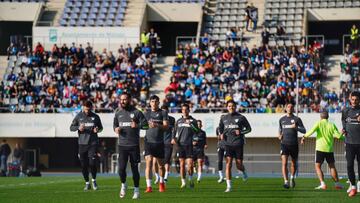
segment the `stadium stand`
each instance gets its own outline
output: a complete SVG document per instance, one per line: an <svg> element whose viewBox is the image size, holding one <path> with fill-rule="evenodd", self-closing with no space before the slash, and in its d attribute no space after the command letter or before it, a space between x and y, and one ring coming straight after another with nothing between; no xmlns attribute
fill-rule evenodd
<svg viewBox="0 0 360 203"><path fill-rule="evenodd" d="M165 102L172 107L178 107L182 102L186 101L191 102L194 106L195 111L201 112L216 111L220 111L224 109L224 105L226 101L232 98L243 108L248 112L264 113L267 112L282 112L282 106L287 102L295 102L296 75L300 76L300 101L302 112L317 112L330 105L336 111L340 111L341 106L336 95L334 99L331 94L326 97L322 96L322 86L320 81L326 78L326 70L323 65L322 48L320 44L313 45L311 49L307 50L303 47L295 48L297 47L286 48L286 46L273 48L253 47L247 47L246 44L241 47L228 45L224 47L216 43L210 43L209 46L200 46L192 45L180 46L177 52L177 57L172 69L173 73L170 85L165 89L166 97Z"/></svg>
<svg viewBox="0 0 360 203"><path fill-rule="evenodd" d="M127 5L127 0L117 0L103 1L99 0L91 1L84 1L68 0L65 5L62 15L58 23L62 26L95 26L99 27L104 26L122 26Z"/></svg>
<svg viewBox="0 0 360 203"><path fill-rule="evenodd" d="M218 40L222 42L226 41L226 34L229 30L231 28L237 29L237 31L243 30L245 26L245 10L247 2L246 0L237 0L235 1L217 1L217 7L215 15L207 15L204 22L205 26L205 32L210 34L214 40Z"/></svg>
<svg viewBox="0 0 360 203"><path fill-rule="evenodd" d="M341 65L341 72L339 82L340 80L340 97L344 102L348 98L351 91L353 90L360 89L360 78L359 74L360 64L360 47L356 48L356 47L352 48L349 43L346 47L345 52L341 60L340 67Z"/></svg>
<svg viewBox="0 0 360 203"><path fill-rule="evenodd" d="M70 48L65 45L59 47L55 44L51 50L45 50L39 42L32 52L25 44L19 46L11 45L8 49L9 60L4 79L1 83L2 97L1 107L3 111L20 112L69 112L78 110L84 100L91 99L94 103L98 111L111 111L117 108L118 103L116 95L120 94L124 91L131 93L136 98L139 103L146 101L151 83L151 76L153 72L153 65L156 61L157 57L148 46L126 47L121 46L116 54L105 49L101 52L93 51L89 43L84 49L81 44L76 46L74 42Z"/></svg>
<svg viewBox="0 0 360 203"><path fill-rule="evenodd" d="M333 1L307 0L295 1L265 0L265 25L269 27L270 33L274 36L269 43L269 47L249 47L245 44L229 46L226 34L233 28L235 32L245 29L245 8L252 1L244 0L219 0L215 3L217 8L214 15L206 15L204 23L205 31L209 36L210 45L186 45L178 48L170 85L166 89L166 103L175 108L183 101L189 101L198 109L210 108L214 111L223 109L225 101L230 98L234 98L239 101L240 106L250 112L256 112L260 113L272 111L289 101L294 101L296 95L294 90L296 74L300 75L300 103L303 112L313 111L317 112L323 108L329 107L338 112L344 104L343 98L350 92L345 88L352 89L358 86L358 65L353 61L358 61L358 52L351 52L344 56L343 73L341 79L351 78L341 83L342 87L341 96L334 92L324 93L324 88L320 82L326 78L327 69L324 65L324 57L322 51L322 45L316 42L307 48L302 45L304 13L307 8L337 8L360 7L359 1ZM109 108L107 99L112 98L107 88L107 81L113 81L116 87L117 78L127 77L127 72L112 71L119 65L123 66L123 60L130 60L132 65L136 64L141 51L136 55L124 53L126 59L121 59L118 65L119 58L110 52L99 53L95 52L90 53L82 47L73 47L84 53L72 52L65 54L62 48L55 48L63 51L46 50L29 51L21 46L10 48L8 65L2 86L5 90L3 105L24 110L29 108L32 103L26 102L25 96L19 93L17 87L23 77L28 81L28 71L37 77L30 76L30 87L35 89L35 96L41 93L48 94L48 89L53 92L53 86L44 83L48 81L44 77L57 82L54 88L61 94L65 86L72 88L79 86L78 97L87 86L80 83L90 78L90 88L92 83L99 85L100 92L90 90L95 100L98 94L107 94L105 101L94 101L98 108ZM129 0L87 0L81 1L67 0L61 18L59 22L61 26L122 26ZM156 60L155 54L149 54L146 59L151 61L149 67L146 65L136 72L131 74L140 85L146 87L137 87L134 94L141 96L141 101L145 103L150 83L150 77L152 73L152 65ZM205 0L148 0L149 3L205 3ZM71 97L69 100L58 102L66 108L74 103ZM278 36L278 26L283 27L287 37L283 38ZM52 100L44 102L44 109L52 104ZM35 101L36 105L41 105L41 99ZM57 95L60 100L64 100L63 95ZM81 62L74 64L70 64L75 60ZM54 52L62 52L60 57ZM85 90L87 98L90 94ZM109 60L111 65L105 65ZM59 82L65 83L59 86Z"/></svg>
<svg viewBox="0 0 360 203"><path fill-rule="evenodd" d="M204 0L148 0L149 3L203 3L206 1Z"/></svg>
<svg viewBox="0 0 360 203"><path fill-rule="evenodd" d="M31 3L38 2L47 2L50 0L0 0L0 2L21 2L22 4L22 2L26 3L27 2Z"/></svg>
<svg viewBox="0 0 360 203"><path fill-rule="evenodd" d="M307 9L340 8L355 8L360 6L360 1L354 0L356 1L342 0L338 1L332 0L328 1L316 0L291 0L287 1L273 0L266 0L265 7L265 17L264 15L265 22L265 26L268 27L270 34L274 36L269 41L269 46L281 45L291 46L294 45L299 46L302 42L302 36L304 36L304 31L303 26L304 22L305 12ZM285 32L284 35L279 36L278 31L280 26L283 28Z"/></svg>

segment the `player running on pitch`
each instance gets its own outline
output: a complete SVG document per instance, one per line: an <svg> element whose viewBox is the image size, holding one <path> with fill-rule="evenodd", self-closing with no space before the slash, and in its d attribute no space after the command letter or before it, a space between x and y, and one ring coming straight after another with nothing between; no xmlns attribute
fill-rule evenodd
<svg viewBox="0 0 360 203"><path fill-rule="evenodd" d="M243 162L244 139L244 135L251 132L251 127L246 117L236 112L236 104L233 100L229 100L226 104L227 106L228 114L222 116L220 120L219 127L219 132L221 135L221 139L225 139L225 145L226 167L226 179L227 187L225 192L231 192L231 180L232 176L231 171L233 158L236 162L237 169L243 172L245 177L247 176Z"/></svg>
<svg viewBox="0 0 360 203"><path fill-rule="evenodd" d="M197 162L197 175L198 173L197 181L198 183L201 181L202 171L204 160L205 154L204 149L207 149L206 134L206 132L202 130L201 131L202 125L202 121L198 119L197 124L200 130L196 133L193 139L193 161L196 162Z"/></svg>
<svg viewBox="0 0 360 203"><path fill-rule="evenodd" d="M279 136L278 136L281 141L281 151L282 169L282 173L284 181L283 187L287 189L295 187L295 177L297 166L298 155L299 151L298 142L298 131L302 133L306 133L306 130L303 124L301 119L293 114L294 110L293 104L287 104L286 109L287 115L283 116L279 121ZM288 159L289 155L291 158L291 170L290 183L289 185L288 170Z"/></svg>
<svg viewBox="0 0 360 203"><path fill-rule="evenodd" d="M126 173L126 169L128 161L130 160L130 162L134 184L134 192L133 199L140 199L139 184L140 176L138 167L138 163L140 163L140 129L148 129L148 123L143 113L130 104L131 98L130 94L126 93L122 93L120 97L120 106L119 110L115 114L113 124L113 128L115 132L118 136L118 150L119 154L118 159L118 163L119 173L121 184L120 195L119 193L120 198L124 198L126 193L127 186L126 181L127 174Z"/></svg>
<svg viewBox="0 0 360 203"><path fill-rule="evenodd" d="M199 131L197 124L197 120L193 118L193 117L189 115L190 110L188 104L182 104L181 109L182 117L176 121L174 129L173 134L172 144L178 144L178 149L177 151L180 163L181 188L186 188L185 161L186 161L188 176L190 189L194 187L194 183L192 179L193 173L193 143L192 143L194 135Z"/></svg>
<svg viewBox="0 0 360 203"><path fill-rule="evenodd" d="M358 164L358 166L359 180L360 178L360 122L360 92L352 92L350 95L350 102L351 106L343 110L342 115L342 121L343 129L342 131L345 135L345 141L346 145L345 147L346 153L347 167L347 171L351 186L348 191L349 198L355 196L360 190L360 179L356 185L356 178L354 168L354 161L356 157Z"/></svg>
<svg viewBox="0 0 360 203"><path fill-rule="evenodd" d="M160 177L159 182L159 192L165 192L164 173L165 173L164 168L164 131L166 131L168 127L168 116L167 112L159 108L159 97L155 95L150 97L150 103L151 109L145 113L145 117L148 121L149 125L149 129L146 131L144 143L145 152L146 170L145 168L146 183L147 187L145 193L152 193L151 179L152 175L151 176L153 165L153 158L157 158L155 160L158 167Z"/></svg>
<svg viewBox="0 0 360 203"><path fill-rule="evenodd" d="M78 131L79 157L82 169L82 173L85 181L86 182L84 190L86 191L90 189L89 174L88 168L90 167L91 171L92 179L92 186L93 190L97 190L98 188L96 180L97 170L96 159L97 161L97 149L99 142L97 133L102 131L103 127L99 116L91 111L92 107L92 103L90 101L86 101L83 105L81 112L76 115L72 122L70 127L70 131Z"/></svg>

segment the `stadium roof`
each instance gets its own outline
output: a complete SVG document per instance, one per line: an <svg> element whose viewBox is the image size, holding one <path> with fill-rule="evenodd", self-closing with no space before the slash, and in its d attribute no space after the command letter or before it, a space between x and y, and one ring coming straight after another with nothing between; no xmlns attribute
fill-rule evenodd
<svg viewBox="0 0 360 203"><path fill-rule="evenodd" d="M163 3L149 3L148 6L149 10L148 15L148 21L159 22L197 22L201 21L202 17L202 13L203 13L201 4L185 4Z"/></svg>
<svg viewBox="0 0 360 203"><path fill-rule="evenodd" d="M356 20L357 22L360 18L360 8L328 8L324 9L309 9L308 12L308 20L311 21L351 21Z"/></svg>
<svg viewBox="0 0 360 203"><path fill-rule="evenodd" d="M0 21L25 21L32 22L36 20L41 11L42 3L21 3L13 2L9 3L3 2L5 3L0 3Z"/></svg>

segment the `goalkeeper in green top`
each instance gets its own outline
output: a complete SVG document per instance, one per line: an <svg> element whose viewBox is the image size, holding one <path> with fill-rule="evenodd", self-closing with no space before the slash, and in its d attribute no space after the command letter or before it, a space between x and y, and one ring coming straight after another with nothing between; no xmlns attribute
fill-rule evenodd
<svg viewBox="0 0 360 203"><path fill-rule="evenodd" d="M339 131L334 123L328 121L328 116L329 118L328 112L324 112L320 114L321 120L316 123L312 129L305 134L301 140L301 144L304 144L304 140L311 135L316 132L317 133L316 140L316 160L315 166L316 172L320 181L320 185L314 189L320 189L324 190L328 188L327 187L324 181L324 176L321 167L322 164L326 158L326 160L330 169L331 175L335 183L335 189L343 189L343 186L339 182L337 171L335 167L335 162L333 150L334 138L341 139L339 140L344 140L344 137Z"/></svg>

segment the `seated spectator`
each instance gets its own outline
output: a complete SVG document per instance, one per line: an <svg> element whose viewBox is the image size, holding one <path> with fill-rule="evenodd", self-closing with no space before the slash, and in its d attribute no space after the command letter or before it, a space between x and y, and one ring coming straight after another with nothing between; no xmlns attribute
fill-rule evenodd
<svg viewBox="0 0 360 203"><path fill-rule="evenodd" d="M165 90L167 96L164 102L170 106L174 106L178 107L182 102L190 102L198 112L202 112L202 108L210 108L211 112L224 108L225 104L227 98L234 98L244 112L270 113L275 112L279 113L283 111L282 106L289 102L295 103L296 96L295 92L296 84L296 75L301 76L300 83L300 104L304 107L304 111L318 111L320 108L320 104L328 106L339 98L331 92L327 100L322 100L322 97L319 98L318 93L322 87L319 81L324 79L325 74L321 72L323 63L321 61L322 46L317 46L312 53L307 53L304 46L297 47L283 48L276 47L271 50L268 46L254 47L250 50L246 44L239 46L235 44L231 46L227 43L225 46L221 46L215 42L210 42L207 47L203 45L198 48L199 50L190 54L193 46L188 44L182 45L176 50L177 56L174 63L172 74L171 83Z"/></svg>
<svg viewBox="0 0 360 203"><path fill-rule="evenodd" d="M153 73L153 64L156 63L156 52L149 47L146 47L142 54L141 50L145 47L138 47L133 53L130 44L126 49L120 48L119 55L115 56L112 52L105 49L100 52L94 51L90 44L84 49L80 43L77 47L74 42L69 49L65 43L60 49L55 43L50 50L44 50L44 48L39 42L33 51L25 49L23 45L21 58L11 51L18 48L12 44L9 54L15 54L16 60L22 60L20 73L12 71L6 76L0 98L18 99L19 105L8 105L10 112L22 112L26 111L36 113L51 113L77 111L80 110L82 102L90 99L100 112L105 108L112 108L111 111L118 107L115 104L117 96L126 90L136 98L140 98L140 102L146 102L151 84L151 77Z"/></svg>

